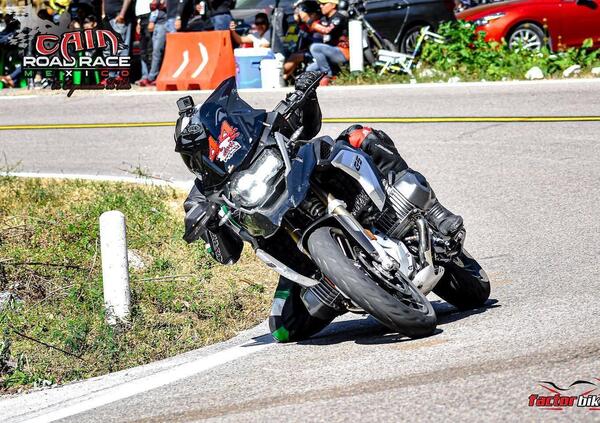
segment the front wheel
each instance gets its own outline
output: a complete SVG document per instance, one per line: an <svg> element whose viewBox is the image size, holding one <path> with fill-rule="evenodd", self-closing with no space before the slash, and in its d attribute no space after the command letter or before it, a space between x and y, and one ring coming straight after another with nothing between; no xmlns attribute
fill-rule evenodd
<svg viewBox="0 0 600 423"><path fill-rule="evenodd" d="M434 293L449 303L461 310L473 309L484 305L490 294L490 283L486 273L475 259L464 249L446 268L446 272L433 290Z"/></svg>
<svg viewBox="0 0 600 423"><path fill-rule="evenodd" d="M511 49L515 49L522 48L528 50L540 50L545 43L545 35L543 29L537 25L532 23L525 23L520 25L510 34L508 44Z"/></svg>
<svg viewBox="0 0 600 423"><path fill-rule="evenodd" d="M385 286L384 282L379 283L365 270L363 266L354 256L353 249L342 232L334 228L328 227L323 227L315 230L308 239L308 248L312 258L324 275L355 303L382 323L389 328L411 338L418 338L432 335L438 322L432 306L422 293L412 284L398 281L399 290Z"/></svg>

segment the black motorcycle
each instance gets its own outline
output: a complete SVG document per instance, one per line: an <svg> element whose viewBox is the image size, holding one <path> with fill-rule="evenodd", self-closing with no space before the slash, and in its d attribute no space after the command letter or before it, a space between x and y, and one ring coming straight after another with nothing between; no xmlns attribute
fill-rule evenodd
<svg viewBox="0 0 600 423"><path fill-rule="evenodd" d="M205 195L215 206L198 220L197 227L202 228L219 213L219 225L225 225L254 247L257 257L278 273L302 287L302 299L311 315L326 320L346 312L368 313L392 330L413 338L431 335L436 327L436 314L426 296L431 290L460 309L480 307L489 297L490 287L486 273L463 248L465 229L449 237L442 234L429 224L422 209L414 206L433 193L411 179L415 174L381 176L369 155L342 142L334 142L328 135L311 140L299 139L302 129L299 111L318 86L318 78L307 90L290 93L272 112L254 109L240 98L233 78L223 82L202 106L195 106L191 97L183 97L178 102L181 117L176 126L179 152L205 127L211 134L220 134L218 141L209 136L209 149L199 159L203 162L202 181Z"/></svg>

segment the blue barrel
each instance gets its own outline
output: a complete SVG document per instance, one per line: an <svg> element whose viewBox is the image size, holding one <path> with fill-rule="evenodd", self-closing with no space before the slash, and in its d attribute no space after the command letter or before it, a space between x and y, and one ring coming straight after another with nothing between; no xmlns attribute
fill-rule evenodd
<svg viewBox="0 0 600 423"><path fill-rule="evenodd" d="M236 82L238 88L261 88L261 79L260 64L261 60L269 58L270 59L275 58L270 48L239 48L234 50L234 53L236 65Z"/></svg>

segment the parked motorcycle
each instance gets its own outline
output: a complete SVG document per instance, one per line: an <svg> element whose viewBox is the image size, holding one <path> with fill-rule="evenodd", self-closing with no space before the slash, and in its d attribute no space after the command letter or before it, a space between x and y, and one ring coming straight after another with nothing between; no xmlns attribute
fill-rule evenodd
<svg viewBox="0 0 600 423"><path fill-rule="evenodd" d="M234 78L223 81L202 106L195 106L189 95L178 100L180 118L176 126L177 151L181 152L207 127L212 134L221 134L218 141L209 136L209 151L196 159L203 162L201 177L205 195L214 206L197 219L198 232L218 215L219 225L226 225L252 246L258 258L275 271L302 287L302 299L311 315L324 319L347 312L368 313L392 330L413 338L432 335L437 325L435 311L425 296L432 291L459 308L476 308L486 301L490 292L489 280L481 267L464 249L465 229L447 237L428 223L424 210L414 206L432 200L433 192L414 179L415 173L381 175L367 153L326 136L310 140L298 139L303 130L299 111L318 86L319 78L307 89L291 93L271 112L253 109L239 97Z"/></svg>

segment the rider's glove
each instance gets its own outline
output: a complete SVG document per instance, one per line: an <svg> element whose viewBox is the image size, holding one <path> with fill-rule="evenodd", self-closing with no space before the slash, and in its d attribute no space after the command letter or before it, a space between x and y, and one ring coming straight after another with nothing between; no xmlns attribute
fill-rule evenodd
<svg viewBox="0 0 600 423"><path fill-rule="evenodd" d="M185 229L184 240L189 243L195 241L202 235L205 230L215 232L219 230L218 222L219 223L218 211L219 207L215 203L207 202L198 202L186 212L185 221Z"/></svg>
<svg viewBox="0 0 600 423"><path fill-rule="evenodd" d="M318 80L322 73L317 71L308 71L310 72L305 72L300 75L296 80L295 85L296 90L306 91L310 85L311 85L317 80Z"/></svg>

